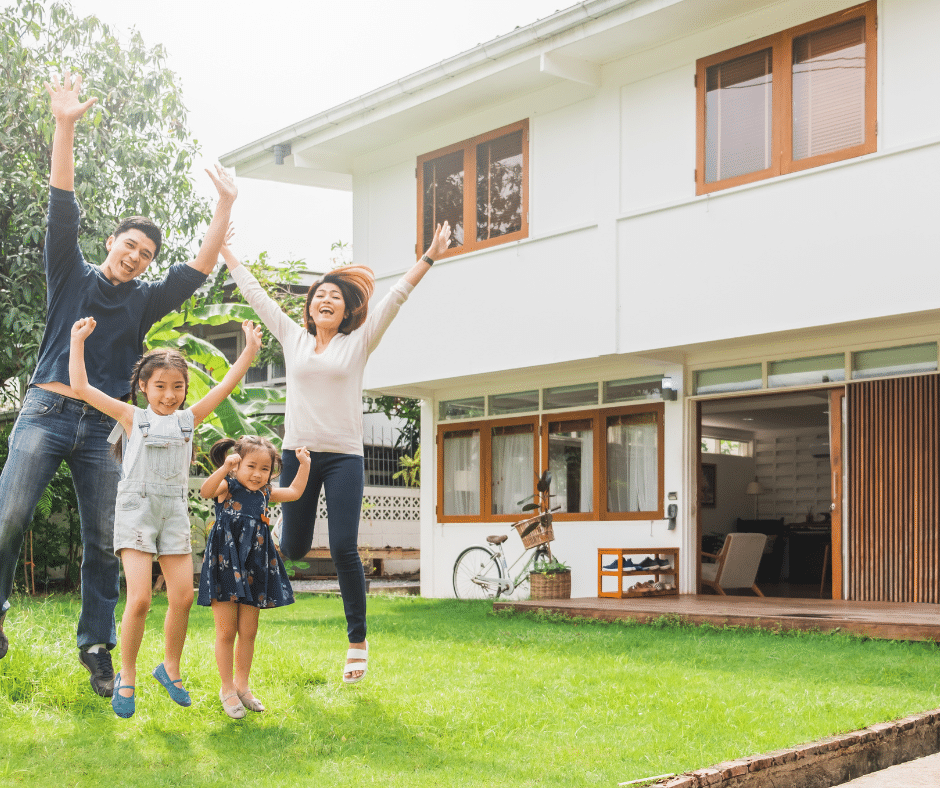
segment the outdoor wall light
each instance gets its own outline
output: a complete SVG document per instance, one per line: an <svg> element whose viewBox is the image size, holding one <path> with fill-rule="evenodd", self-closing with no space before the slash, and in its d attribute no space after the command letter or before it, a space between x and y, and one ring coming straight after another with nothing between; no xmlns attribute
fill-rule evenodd
<svg viewBox="0 0 940 788"><path fill-rule="evenodd" d="M277 144L273 146L273 151L276 165L283 165L285 157L291 155L291 147L290 143L285 143L281 144Z"/></svg>
<svg viewBox="0 0 940 788"><path fill-rule="evenodd" d="M672 377L667 376L662 377L661 396L662 400L667 401L676 401L678 393L673 387Z"/></svg>

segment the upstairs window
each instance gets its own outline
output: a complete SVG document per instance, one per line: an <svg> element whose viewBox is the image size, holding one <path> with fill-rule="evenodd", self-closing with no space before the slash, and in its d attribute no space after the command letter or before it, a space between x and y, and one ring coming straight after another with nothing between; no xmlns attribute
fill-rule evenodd
<svg viewBox="0 0 940 788"><path fill-rule="evenodd" d="M698 111L697 194L703 194L876 151L876 5L873 1L697 61L696 81Z"/></svg>
<svg viewBox="0 0 940 788"><path fill-rule="evenodd" d="M528 124L526 120L421 156L418 160L418 235L417 254L429 247L436 225L448 221L453 229L451 248L444 257L528 237Z"/></svg>

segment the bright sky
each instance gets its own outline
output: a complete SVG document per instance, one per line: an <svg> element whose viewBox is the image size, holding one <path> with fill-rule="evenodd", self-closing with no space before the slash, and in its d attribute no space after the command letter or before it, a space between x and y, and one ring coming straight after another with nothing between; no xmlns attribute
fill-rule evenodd
<svg viewBox="0 0 940 788"><path fill-rule="evenodd" d="M574 3L569 0L474 0L469 4L424 0L355 0L351 3L319 0L237 3L221 0L72 0L73 9L81 16L93 14L125 34L132 26L139 30L148 46L163 44L168 53L168 66L181 77L191 129L204 154L197 181L206 197L215 193L202 169L226 153L284 127L540 19ZM266 249L274 259L305 259L312 270L329 268L330 243L352 239L351 196L347 193L241 179L235 211L238 255L251 257Z"/></svg>

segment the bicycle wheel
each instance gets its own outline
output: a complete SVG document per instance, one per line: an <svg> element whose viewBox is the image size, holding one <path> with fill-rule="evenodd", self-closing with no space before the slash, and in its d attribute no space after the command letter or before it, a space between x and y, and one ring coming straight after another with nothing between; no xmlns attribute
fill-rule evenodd
<svg viewBox="0 0 940 788"><path fill-rule="evenodd" d="M473 546L464 550L458 557L454 565L453 578L453 587L457 599L491 599L499 597L504 584L504 578L501 564L494 553L481 546Z"/></svg>

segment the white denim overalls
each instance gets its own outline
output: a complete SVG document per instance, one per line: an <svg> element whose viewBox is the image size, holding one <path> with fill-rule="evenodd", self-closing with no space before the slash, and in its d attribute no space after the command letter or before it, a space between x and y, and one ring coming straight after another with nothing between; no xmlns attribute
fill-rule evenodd
<svg viewBox="0 0 940 788"><path fill-rule="evenodd" d="M126 437L118 424L111 435L112 442L123 437L125 454L122 466L123 477L118 486L115 515L114 550L118 555L124 547L152 554L166 555L191 553L191 535L187 504L189 469L192 457L193 414L189 408L166 416L158 416L149 409L135 408L132 436Z"/></svg>

